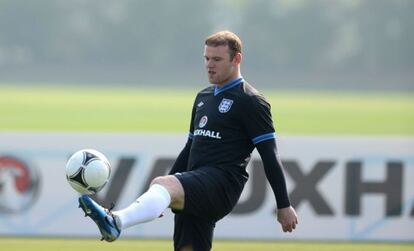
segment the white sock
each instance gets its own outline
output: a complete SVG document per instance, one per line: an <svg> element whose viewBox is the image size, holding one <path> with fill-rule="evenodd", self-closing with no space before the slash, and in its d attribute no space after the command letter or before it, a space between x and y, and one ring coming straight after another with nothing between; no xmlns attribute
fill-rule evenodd
<svg viewBox="0 0 414 251"><path fill-rule="evenodd" d="M159 217L165 209L170 205L171 199L169 192L166 188L158 184L153 184L148 190L148 191L141 195L139 198L126 208L118 211L114 211L115 219L117 224L120 229L124 229L140 223L151 221Z"/></svg>

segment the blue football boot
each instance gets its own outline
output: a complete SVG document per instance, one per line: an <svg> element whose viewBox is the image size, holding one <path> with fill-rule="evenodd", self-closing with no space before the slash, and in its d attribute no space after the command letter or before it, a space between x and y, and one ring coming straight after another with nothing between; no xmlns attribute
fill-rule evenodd
<svg viewBox="0 0 414 251"><path fill-rule="evenodd" d="M79 199L79 207L85 212L85 216L89 216L97 225L102 235L101 240L105 240L108 242L113 242L118 238L120 234L120 230L117 225L113 215L110 210L106 209L102 207L94 201L87 195L82 195Z"/></svg>

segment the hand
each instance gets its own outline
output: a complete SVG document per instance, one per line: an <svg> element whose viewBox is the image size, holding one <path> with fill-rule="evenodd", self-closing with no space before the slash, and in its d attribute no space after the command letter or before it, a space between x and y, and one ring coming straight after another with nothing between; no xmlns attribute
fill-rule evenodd
<svg viewBox="0 0 414 251"><path fill-rule="evenodd" d="M296 226L298 223L297 215L293 207L292 206L288 206L290 207L282 208L277 210L277 219L278 221L281 225L284 232L292 232L296 227Z"/></svg>

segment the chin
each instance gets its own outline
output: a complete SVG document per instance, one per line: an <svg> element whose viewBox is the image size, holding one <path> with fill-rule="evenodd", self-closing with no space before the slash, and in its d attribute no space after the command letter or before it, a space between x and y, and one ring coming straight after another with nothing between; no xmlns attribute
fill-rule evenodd
<svg viewBox="0 0 414 251"><path fill-rule="evenodd" d="M212 84L217 83L217 81L213 78L209 78L209 82Z"/></svg>

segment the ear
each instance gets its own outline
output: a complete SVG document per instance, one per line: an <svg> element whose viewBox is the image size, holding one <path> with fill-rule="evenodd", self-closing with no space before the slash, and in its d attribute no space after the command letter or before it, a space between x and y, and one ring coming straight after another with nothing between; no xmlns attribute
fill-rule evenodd
<svg viewBox="0 0 414 251"><path fill-rule="evenodd" d="M242 60L242 54L238 52L238 54L237 52L233 58L233 62L237 64L240 64Z"/></svg>

